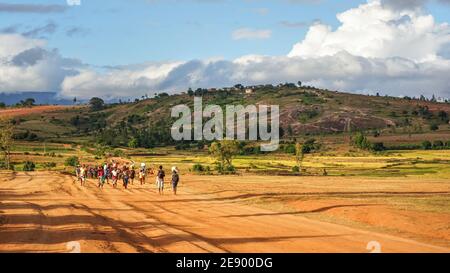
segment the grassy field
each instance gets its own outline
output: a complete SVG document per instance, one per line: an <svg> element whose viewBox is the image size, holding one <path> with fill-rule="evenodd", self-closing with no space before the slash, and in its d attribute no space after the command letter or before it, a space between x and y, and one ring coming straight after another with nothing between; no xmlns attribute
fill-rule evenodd
<svg viewBox="0 0 450 273"><path fill-rule="evenodd" d="M389 151L374 153L348 150L346 151L331 151L311 154L307 155L302 163L303 175L308 176L323 176L325 170L327 176L395 177L418 176L440 178L450 178L450 154L448 150L423 150ZM105 158L99 158L93 154L95 149L73 144L41 143L17 142L13 148L13 163L20 171L20 164L26 161L32 161L38 164L38 170L40 167L39 163L52 162L57 164L56 170L65 169L64 160L71 156L78 156L82 162L93 164L105 162ZM145 162L155 167L162 165L168 168L175 164L185 173L192 173L192 169L195 164L200 164L209 168L213 172L215 165L215 160L205 151L178 151L173 148L158 148L150 150L132 149L123 150L117 149L123 157L135 162ZM296 164L294 156L283 153L273 153L269 154L259 155L237 156L232 162L240 174L248 173L266 175L295 175L291 170Z"/></svg>

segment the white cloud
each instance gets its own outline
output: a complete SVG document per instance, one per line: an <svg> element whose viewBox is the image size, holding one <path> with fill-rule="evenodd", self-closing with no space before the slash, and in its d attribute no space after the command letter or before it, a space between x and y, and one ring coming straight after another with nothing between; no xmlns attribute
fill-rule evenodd
<svg viewBox="0 0 450 273"><path fill-rule="evenodd" d="M233 30L232 36L233 40L254 39L268 39L272 36L272 32L271 30L263 29L259 30L257 29L245 28L241 28L234 31Z"/></svg>
<svg viewBox="0 0 450 273"><path fill-rule="evenodd" d="M0 91L9 91L60 90L61 95L69 97L88 98L95 96L110 98L138 97L156 92L163 92L173 93L188 90L186 88L231 86L237 83L248 84L259 84L301 81L306 84L324 88L367 93L381 92L396 95L418 96L420 94L450 97L450 37L450 25L436 23L431 15L423 14L422 10L407 11L389 8L378 1L369 1L368 3L337 15L341 25L335 30L319 22L311 26L305 39L296 44L287 56L272 56L248 55L232 60L213 58L206 60L154 63L155 62L101 69L81 65L78 61L64 59L55 51L42 50L46 42L17 35L0 35ZM237 39L269 37L271 33L260 34L261 30L247 30L235 33Z"/></svg>
<svg viewBox="0 0 450 273"><path fill-rule="evenodd" d="M18 34L0 34L0 61L5 58L13 56L23 51L30 49L34 47L43 47L47 44L44 40L36 39L30 39Z"/></svg>
<svg viewBox="0 0 450 273"><path fill-rule="evenodd" d="M66 76L76 74L74 68L81 65L79 61L62 58L57 50L48 51L43 48L47 45L44 40L28 38L18 34L0 34L0 92L33 91L55 91L60 90L62 81Z"/></svg>
<svg viewBox="0 0 450 273"><path fill-rule="evenodd" d="M294 46L288 56L298 56L304 58L331 56L341 51L345 51L351 54L368 58L379 58L400 57L420 62L438 59L441 48L450 46L450 27L447 23L437 24L434 20L433 16L421 14L421 10L396 11L382 5L380 1L376 0L336 15L341 24L334 32L330 26L319 23L311 26L304 40Z"/></svg>
<svg viewBox="0 0 450 273"><path fill-rule="evenodd" d="M93 96L93 91L100 96L110 99L124 97L137 97L155 91L155 87L166 78L171 71L181 64L181 62L172 62L174 63L148 64L144 64L136 66L127 66L114 68L105 73L96 72L91 69L83 69L76 75L65 78L61 86L61 95L69 97L74 96L82 98L88 98Z"/></svg>

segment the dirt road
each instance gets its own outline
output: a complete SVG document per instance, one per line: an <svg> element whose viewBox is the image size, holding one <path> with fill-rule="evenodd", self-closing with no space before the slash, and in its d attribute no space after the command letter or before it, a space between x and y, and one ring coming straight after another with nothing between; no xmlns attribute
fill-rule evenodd
<svg viewBox="0 0 450 273"><path fill-rule="evenodd" d="M175 198L168 189L165 196L157 196L153 183L142 186L135 185L128 189L113 189L108 185L102 190L98 189L92 180L85 188L75 183L72 177L50 172L28 173L3 174L0 183L0 252L69 252L72 246L80 243L80 252L368 252L367 247L368 243L373 241L379 243L383 252L450 252L450 249L421 243L401 238L308 219L299 215L280 214L235 202L232 198L222 198L213 192L199 194L186 182L180 189L180 194Z"/></svg>

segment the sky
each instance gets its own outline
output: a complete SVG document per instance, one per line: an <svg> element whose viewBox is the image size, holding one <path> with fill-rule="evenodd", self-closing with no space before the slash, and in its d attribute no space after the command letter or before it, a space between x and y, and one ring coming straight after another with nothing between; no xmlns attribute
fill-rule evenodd
<svg viewBox="0 0 450 273"><path fill-rule="evenodd" d="M450 0L224 0L79 0L28 0L0 1L0 92L54 91L63 97L89 98L95 95L106 98L130 98L162 92L175 93L198 87L205 88L232 86L238 83L250 85L301 81L305 84L341 91L373 94L377 92L397 96L434 95L450 99Z"/></svg>

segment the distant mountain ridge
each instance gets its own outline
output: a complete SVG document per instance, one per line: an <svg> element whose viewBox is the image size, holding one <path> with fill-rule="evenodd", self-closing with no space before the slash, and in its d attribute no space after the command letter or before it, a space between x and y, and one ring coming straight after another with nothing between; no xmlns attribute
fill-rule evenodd
<svg viewBox="0 0 450 273"><path fill-rule="evenodd" d="M36 104L46 104L50 105L54 104L61 105L69 105L73 104L73 99L65 99L57 97L57 92L19 92L17 93L0 93L0 102L3 102L8 105L14 105L22 100L26 100L28 98L32 98L36 100Z"/></svg>

